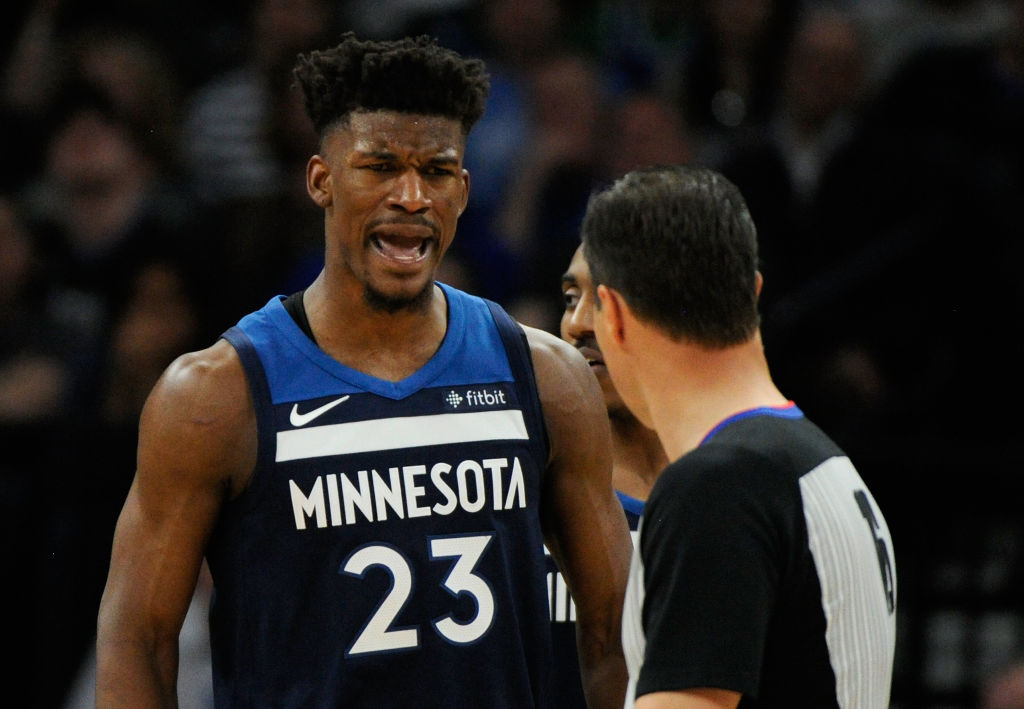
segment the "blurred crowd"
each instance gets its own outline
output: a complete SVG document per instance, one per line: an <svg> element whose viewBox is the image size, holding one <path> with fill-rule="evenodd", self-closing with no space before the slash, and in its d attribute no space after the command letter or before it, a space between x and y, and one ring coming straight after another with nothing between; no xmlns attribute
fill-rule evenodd
<svg viewBox="0 0 1024 709"><path fill-rule="evenodd" d="M114 523L133 474L137 415L157 376L177 354L207 345L242 315L307 284L322 265L322 215L305 193L305 163L317 146L289 72L298 53L333 44L345 29L376 39L428 32L461 52L486 59L493 83L488 109L466 147L472 196L440 278L500 302L524 322L555 332L561 308L559 280L577 244L579 221L591 190L642 164L688 162L716 167L737 183L748 199L762 242L762 317L767 354L780 387L853 454L891 522L900 572L901 634L893 707L980 707L983 684L1024 652L1024 563L1019 402L1022 398L1024 279L1019 275L1024 249L1024 0L176 0L32 0L5 4L0 20L0 519L3 529L9 685L26 688L30 707L61 707L90 648Z"/></svg>

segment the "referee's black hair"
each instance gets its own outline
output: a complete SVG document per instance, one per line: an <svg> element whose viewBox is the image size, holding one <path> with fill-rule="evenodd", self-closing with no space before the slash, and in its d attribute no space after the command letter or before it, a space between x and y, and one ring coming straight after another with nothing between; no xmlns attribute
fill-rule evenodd
<svg viewBox="0 0 1024 709"><path fill-rule="evenodd" d="M706 168L672 165L637 168L590 198L581 229L584 253L595 285L604 284L619 291L636 313L678 339L684 338L715 349L745 342L758 329L757 284L758 247L756 229L739 188L719 173Z"/></svg>
<svg viewBox="0 0 1024 709"><path fill-rule="evenodd" d="M459 121L465 136L483 114L489 90L489 79L484 62L478 59L463 57L454 51L438 45L435 39L426 35L386 41L359 40L353 32L347 32L337 46L299 56L293 74L304 93L306 110L318 134L322 136L327 128L339 121L346 121L352 112L383 110L449 117Z"/></svg>

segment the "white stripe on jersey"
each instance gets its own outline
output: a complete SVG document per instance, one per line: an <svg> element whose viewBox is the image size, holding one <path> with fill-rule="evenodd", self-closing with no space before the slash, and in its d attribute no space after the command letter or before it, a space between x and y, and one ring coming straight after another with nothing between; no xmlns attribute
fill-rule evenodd
<svg viewBox="0 0 1024 709"><path fill-rule="evenodd" d="M642 622L642 613L645 597L644 570L639 547L640 528L633 533L633 550L622 616L621 639L628 672L628 683L623 709L630 709L634 708L636 686L646 650L646 638ZM642 516L639 524L641 529L644 521Z"/></svg>
<svg viewBox="0 0 1024 709"><path fill-rule="evenodd" d="M497 440L525 440L529 438L521 410L517 409L378 419L282 431L277 432L277 449L275 461L279 462L335 455L391 450L421 446Z"/></svg>
<svg viewBox="0 0 1024 709"><path fill-rule="evenodd" d="M835 456L800 478L810 549L815 562L822 592L822 606L827 621L826 641L836 681L837 698L840 709L875 709L888 705L895 643L895 614L890 611L880 565L877 541L887 545L888 559L892 560L892 541L886 524L864 483L848 458ZM866 495L878 526L874 530L857 503L857 494ZM891 575L892 595L895 599L895 578Z"/></svg>

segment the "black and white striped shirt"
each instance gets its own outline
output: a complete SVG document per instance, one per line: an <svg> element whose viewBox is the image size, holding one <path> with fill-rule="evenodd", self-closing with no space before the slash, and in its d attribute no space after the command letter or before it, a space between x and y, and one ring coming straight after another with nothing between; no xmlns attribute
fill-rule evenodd
<svg viewBox="0 0 1024 709"><path fill-rule="evenodd" d="M623 642L630 674L626 708L643 694L703 687L728 689L742 693L741 707L883 709L888 706L895 644L896 577L892 542L884 517L854 466L841 450L794 406L747 411L723 422L693 451L671 464L659 479L644 510L638 547L633 560L623 620Z"/></svg>

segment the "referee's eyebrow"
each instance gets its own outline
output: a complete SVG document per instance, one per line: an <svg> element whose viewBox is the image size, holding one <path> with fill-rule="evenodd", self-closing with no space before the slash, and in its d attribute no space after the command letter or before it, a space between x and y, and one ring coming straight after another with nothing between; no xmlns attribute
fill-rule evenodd
<svg viewBox="0 0 1024 709"><path fill-rule="evenodd" d="M570 273L566 271L561 277L561 283L563 288L568 285L579 285L576 277Z"/></svg>

